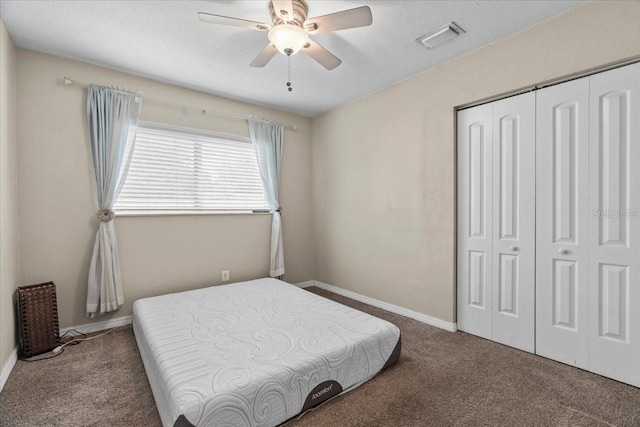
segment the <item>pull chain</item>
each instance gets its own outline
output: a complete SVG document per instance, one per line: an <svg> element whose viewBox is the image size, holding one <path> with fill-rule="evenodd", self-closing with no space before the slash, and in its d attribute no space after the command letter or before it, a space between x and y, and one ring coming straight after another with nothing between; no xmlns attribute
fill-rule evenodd
<svg viewBox="0 0 640 427"><path fill-rule="evenodd" d="M293 89L291 85L291 57L289 54L288 59L288 80L286 84L288 88L288 90L290 93Z"/></svg>

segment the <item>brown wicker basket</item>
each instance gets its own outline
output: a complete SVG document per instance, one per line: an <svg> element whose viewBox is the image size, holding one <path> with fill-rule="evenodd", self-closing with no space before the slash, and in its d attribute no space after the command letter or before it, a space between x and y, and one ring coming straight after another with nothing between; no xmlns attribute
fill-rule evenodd
<svg viewBox="0 0 640 427"><path fill-rule="evenodd" d="M50 351L59 345L59 326L55 284L50 282L28 286L19 287L16 292L16 298L18 317L18 327L19 349L21 357L29 357Z"/></svg>

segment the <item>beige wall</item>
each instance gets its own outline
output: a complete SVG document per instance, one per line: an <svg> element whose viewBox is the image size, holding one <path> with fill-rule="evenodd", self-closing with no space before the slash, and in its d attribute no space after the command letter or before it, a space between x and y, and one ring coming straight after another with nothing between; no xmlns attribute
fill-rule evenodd
<svg viewBox="0 0 640 427"><path fill-rule="evenodd" d="M0 19L0 373L16 347L15 321L13 303L13 294L19 283L18 207L16 144L16 128L15 93L16 77L15 50L11 39L3 23Z"/></svg>
<svg viewBox="0 0 640 427"><path fill-rule="evenodd" d="M454 107L459 105L623 59L640 55L640 2L591 3L405 81L313 119L230 100L57 57L21 50L17 50L17 121L20 240L20 285L53 280L57 285L62 327L85 323L86 276L97 223L95 216L95 195L85 114L85 90L60 84L64 75L81 81L116 85L144 91L146 96L242 115L252 114L299 125L298 132L286 131L282 192L287 279L290 283L315 279L448 321L455 321L455 174ZM270 222L269 215L209 215L201 216L122 217L116 219L126 303L121 311L95 320L129 315L134 299L219 283L221 269L230 269L233 282L267 275ZM143 103L142 120L247 136L246 122L213 118ZM3 29L2 71L10 62L4 60L8 37ZM2 179L3 201L5 182L15 190L15 181ZM3 301L15 289L2 287ZM2 116L11 129L15 118ZM18 262L2 255L3 264ZM18 282L18 272L14 271L11 281Z"/></svg>
<svg viewBox="0 0 640 427"><path fill-rule="evenodd" d="M455 107L537 83L640 55L640 1L622 2L594 2L520 32L479 50L448 62L391 87L324 114L313 119L315 279L320 281L451 322L455 321L455 148L454 130Z"/></svg>
<svg viewBox="0 0 640 427"><path fill-rule="evenodd" d="M286 130L281 188L287 280L293 282L313 279L311 141L310 119L292 114L213 96L69 60L30 51L17 50L19 200L21 241L21 283L26 284L52 280L57 284L61 327L90 323L85 314L86 286L89 263L98 221L95 215L95 194L86 117L86 90L62 85L61 80L65 75L79 81L119 86L144 91L145 96L238 115L255 115L297 125L299 131ZM197 216L120 217L116 221L126 304L120 311L94 320L99 321L130 314L133 301L139 298L220 283L221 270L229 269L232 281L268 276L271 215L203 215ZM245 121L209 117L142 102L142 120L248 136L248 128Z"/></svg>

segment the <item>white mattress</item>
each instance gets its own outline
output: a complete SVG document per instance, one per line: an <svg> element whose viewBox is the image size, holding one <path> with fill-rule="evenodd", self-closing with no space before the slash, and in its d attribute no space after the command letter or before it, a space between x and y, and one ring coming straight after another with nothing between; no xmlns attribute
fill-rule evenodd
<svg viewBox="0 0 640 427"><path fill-rule="evenodd" d="M171 427L181 413L197 427L212 426L275 426L299 414L310 391L325 380L335 380L346 390L371 378L381 370L391 355L400 337L400 331L395 325L275 279L268 278L137 300L132 311L134 332L152 390L164 427Z"/></svg>

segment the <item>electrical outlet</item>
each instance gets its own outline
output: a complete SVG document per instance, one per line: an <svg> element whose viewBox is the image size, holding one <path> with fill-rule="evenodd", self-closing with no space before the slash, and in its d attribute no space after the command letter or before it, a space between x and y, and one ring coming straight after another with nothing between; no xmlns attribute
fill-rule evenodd
<svg viewBox="0 0 640 427"><path fill-rule="evenodd" d="M223 272L222 270L221 276L222 282L225 283L229 281L230 280L229 277L230 277L229 272L228 270L224 270Z"/></svg>

